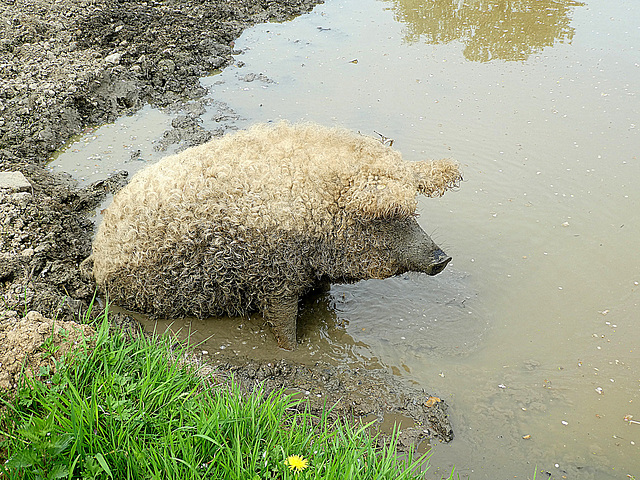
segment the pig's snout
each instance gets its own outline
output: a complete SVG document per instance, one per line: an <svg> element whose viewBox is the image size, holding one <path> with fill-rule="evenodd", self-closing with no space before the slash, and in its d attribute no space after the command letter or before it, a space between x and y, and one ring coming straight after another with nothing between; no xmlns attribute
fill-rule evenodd
<svg viewBox="0 0 640 480"><path fill-rule="evenodd" d="M438 249L433 252L433 263L429 267L426 273L431 276L439 274L447 265L451 261L451 257L447 256L441 249Z"/></svg>

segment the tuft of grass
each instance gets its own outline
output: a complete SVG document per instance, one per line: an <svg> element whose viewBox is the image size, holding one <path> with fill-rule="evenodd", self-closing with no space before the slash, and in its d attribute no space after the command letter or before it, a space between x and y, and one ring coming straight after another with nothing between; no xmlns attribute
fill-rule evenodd
<svg viewBox="0 0 640 480"><path fill-rule="evenodd" d="M423 456L414 461L396 456L397 434L381 449L376 447L376 439L368 434L366 426L354 426L343 422L331 423L327 412L319 419L301 412L301 401L278 391L267 396L259 389L249 395L243 394L233 381L215 385L199 376L194 367L179 361L186 352L186 346L176 350L172 338L149 339L142 336L132 339L109 329L107 308L100 318L96 336L91 345L88 341L58 363L54 373L48 380L26 379L14 399L0 399L5 405L0 417L0 477L11 479L251 479L418 479L428 457ZM295 455L295 469L289 463Z"/></svg>

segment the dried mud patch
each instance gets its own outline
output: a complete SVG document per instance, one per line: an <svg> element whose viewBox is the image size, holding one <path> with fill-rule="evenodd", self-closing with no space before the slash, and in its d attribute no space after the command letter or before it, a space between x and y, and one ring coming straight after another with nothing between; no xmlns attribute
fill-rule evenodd
<svg viewBox="0 0 640 480"><path fill-rule="evenodd" d="M56 362L73 350L77 345L95 334L94 330L88 325L82 325L72 321L59 322L43 317L40 313L32 311L23 318L18 317L17 312L8 311L0 313L0 389L14 391L24 375L30 378L42 376L47 377L55 372Z"/></svg>

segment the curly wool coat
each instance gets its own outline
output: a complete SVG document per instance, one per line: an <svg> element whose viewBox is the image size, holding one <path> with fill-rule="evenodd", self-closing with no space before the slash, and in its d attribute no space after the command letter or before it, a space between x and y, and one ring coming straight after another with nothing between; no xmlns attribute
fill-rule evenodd
<svg viewBox="0 0 640 480"><path fill-rule="evenodd" d="M126 308L159 317L238 315L255 309L262 312L283 348L295 348L298 299L318 282L348 282L371 278L384 278L411 270L437 274L449 260L415 222L416 193L437 197L460 182L457 164L446 160L405 163L398 152L378 140L338 128L282 122L274 125L263 124L217 139L166 158L136 174L107 209L93 244L93 275L100 288L114 301Z"/></svg>

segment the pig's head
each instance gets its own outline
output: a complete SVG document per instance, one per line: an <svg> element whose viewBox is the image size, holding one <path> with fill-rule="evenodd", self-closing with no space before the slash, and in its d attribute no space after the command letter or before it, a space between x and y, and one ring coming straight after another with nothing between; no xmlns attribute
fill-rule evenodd
<svg viewBox="0 0 640 480"><path fill-rule="evenodd" d="M357 221L345 229L338 242L334 245L335 249L328 269L323 269L330 279L337 282L350 282L373 278L382 279L408 272L421 272L430 275L435 275L441 272L451 260L419 225L414 217L403 219L365 219Z"/></svg>
<svg viewBox="0 0 640 480"><path fill-rule="evenodd" d="M382 222L379 227L379 234L383 240L378 244L387 250L389 261L393 266L395 275L409 271L425 273L429 275L435 275L441 272L451 260L439 246L435 244L428 234L422 229L414 218L403 220L390 220Z"/></svg>
<svg viewBox="0 0 640 480"><path fill-rule="evenodd" d="M419 225L415 217L417 194L440 196L447 190L458 185L461 178L457 164L446 159L433 162L403 162L392 169L383 169L368 165L357 170L343 186L338 203L347 220L342 222L338 243L343 248L338 248L335 269L329 276L336 280L352 281L370 278L383 278L412 271L435 275L441 272L451 260Z"/></svg>

